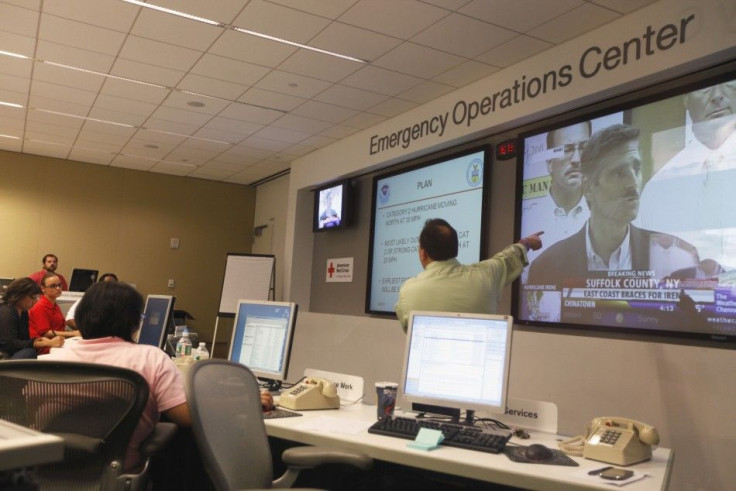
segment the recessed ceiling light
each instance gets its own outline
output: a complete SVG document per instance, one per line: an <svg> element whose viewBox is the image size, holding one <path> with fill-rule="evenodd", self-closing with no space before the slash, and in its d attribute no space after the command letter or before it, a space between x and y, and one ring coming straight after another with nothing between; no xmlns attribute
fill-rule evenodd
<svg viewBox="0 0 736 491"><path fill-rule="evenodd" d="M186 104L192 107L203 107L206 105L202 102L198 101L190 101L186 103Z"/></svg>

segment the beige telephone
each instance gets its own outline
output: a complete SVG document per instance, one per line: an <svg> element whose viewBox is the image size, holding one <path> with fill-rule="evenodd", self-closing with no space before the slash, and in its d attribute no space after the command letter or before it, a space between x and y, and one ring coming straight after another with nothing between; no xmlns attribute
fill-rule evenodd
<svg viewBox="0 0 736 491"><path fill-rule="evenodd" d="M571 455L583 456L585 458L625 466L650 459L652 455L652 450L651 446L659 444L659 436L657 430L652 426L626 418L616 417L599 417L593 419L586 427L586 433L584 437L578 437L560 443L560 449Z"/></svg>
<svg viewBox="0 0 736 491"><path fill-rule="evenodd" d="M279 400L279 406L289 409L296 410L334 409L339 408L340 401L335 384L325 379L319 378L307 378L281 394Z"/></svg>

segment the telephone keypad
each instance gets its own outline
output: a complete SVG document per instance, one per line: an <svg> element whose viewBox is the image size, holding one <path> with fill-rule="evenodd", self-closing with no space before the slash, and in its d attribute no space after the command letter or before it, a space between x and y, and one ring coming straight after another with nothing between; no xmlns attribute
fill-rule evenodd
<svg viewBox="0 0 736 491"><path fill-rule="evenodd" d="M621 435L621 431L609 430L605 430L603 434L602 434L599 442L611 445L615 445L615 444Z"/></svg>

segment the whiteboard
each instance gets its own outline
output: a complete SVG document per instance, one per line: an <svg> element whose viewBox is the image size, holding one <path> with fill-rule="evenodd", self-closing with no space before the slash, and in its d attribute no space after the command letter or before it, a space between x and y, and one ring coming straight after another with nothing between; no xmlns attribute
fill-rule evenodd
<svg viewBox="0 0 736 491"><path fill-rule="evenodd" d="M274 271L275 259L274 255L263 255L228 253L227 258L218 315L235 315L238 300L242 299L255 300L268 300Z"/></svg>

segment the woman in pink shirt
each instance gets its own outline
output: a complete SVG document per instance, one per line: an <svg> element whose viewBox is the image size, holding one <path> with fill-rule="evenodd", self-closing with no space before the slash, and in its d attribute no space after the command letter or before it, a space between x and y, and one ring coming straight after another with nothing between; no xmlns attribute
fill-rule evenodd
<svg viewBox="0 0 736 491"><path fill-rule="evenodd" d="M162 413L171 421L181 426L191 426L191 420L181 372L163 350L153 346L135 344L132 339L139 326L144 303L141 295L129 285L117 282L103 282L95 284L88 289L76 309L75 318L83 339L75 343L69 343L62 349L42 358L46 360L63 361L76 361L105 364L131 369L141 374L149 384L149 399L129 445L124 467L126 472L138 470L143 462L139 449L140 443L149 435Z"/></svg>

